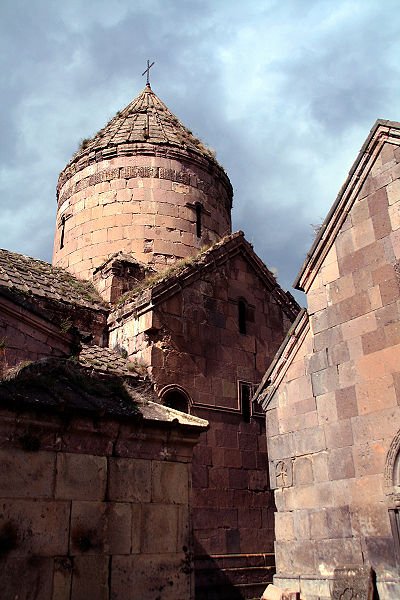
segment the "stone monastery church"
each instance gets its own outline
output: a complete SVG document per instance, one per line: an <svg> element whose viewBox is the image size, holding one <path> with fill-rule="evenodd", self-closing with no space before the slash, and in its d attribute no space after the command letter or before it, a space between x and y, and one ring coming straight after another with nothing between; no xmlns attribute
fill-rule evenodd
<svg viewBox="0 0 400 600"><path fill-rule="evenodd" d="M85 141L59 176L53 265L0 249L0 587L3 598L29 600L232 600L259 598L274 575L274 598L341 599L400 598L400 366L400 290L400 124L378 120L363 147L299 274L296 285L307 293L308 310L301 310L290 293L283 291L241 232L231 233L232 186L212 153L174 116L147 84L143 92L91 139Z"/></svg>
<svg viewBox="0 0 400 600"><path fill-rule="evenodd" d="M41 557L41 586L71 590L72 598L170 598L176 600L190 598L196 584L196 598L231 598L233 592L259 598L273 572L274 504L267 478L265 421L261 408L250 399L300 308L291 295L283 291L241 232L231 234L232 185L211 152L186 129L147 85L141 94L106 125L92 140L85 140L59 177L53 265L2 250L0 254L2 368L17 367L1 386L0 396L4 410L4 440L0 492L7 505L3 526L14 527L15 546L7 554L6 589L19 594L37 584L38 569L29 567L29 556ZM54 598L43 589L38 599ZM18 405L18 420L9 418Z"/></svg>

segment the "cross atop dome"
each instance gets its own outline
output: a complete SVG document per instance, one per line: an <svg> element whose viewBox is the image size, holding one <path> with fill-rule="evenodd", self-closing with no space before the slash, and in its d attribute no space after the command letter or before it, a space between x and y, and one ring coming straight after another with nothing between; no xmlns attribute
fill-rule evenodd
<svg viewBox="0 0 400 600"><path fill-rule="evenodd" d="M147 68L142 74L143 77L147 72L147 78L146 85L151 88L149 79L150 69L155 63L154 60L150 65L150 61L148 59L147 62Z"/></svg>

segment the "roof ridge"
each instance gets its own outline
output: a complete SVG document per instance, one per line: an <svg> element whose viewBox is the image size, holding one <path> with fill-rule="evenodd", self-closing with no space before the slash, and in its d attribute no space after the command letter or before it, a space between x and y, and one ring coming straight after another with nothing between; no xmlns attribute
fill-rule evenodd
<svg viewBox="0 0 400 600"><path fill-rule="evenodd" d="M338 230L354 203L357 195L360 191L383 144L387 142L400 146L400 122L379 119L376 120L351 167L345 180L339 191L306 256L293 284L294 288L307 292L310 287L318 269L336 237Z"/></svg>

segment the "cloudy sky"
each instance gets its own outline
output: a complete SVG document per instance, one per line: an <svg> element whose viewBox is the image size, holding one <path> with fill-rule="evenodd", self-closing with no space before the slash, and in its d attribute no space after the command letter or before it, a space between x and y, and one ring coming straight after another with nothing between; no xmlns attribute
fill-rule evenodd
<svg viewBox="0 0 400 600"><path fill-rule="evenodd" d="M289 289L313 240L312 224L319 224L327 213L368 132L377 118L400 120L400 17L399 0L183 0L0 0L0 77L1 99L0 122L0 247L50 261L55 217L55 188L58 175L82 140L92 135L144 88L145 81L141 74L148 58L156 62L151 75L152 88L185 125L217 152L218 161L226 168L235 190L233 220L234 229L243 229L263 260L278 271L278 280Z"/></svg>

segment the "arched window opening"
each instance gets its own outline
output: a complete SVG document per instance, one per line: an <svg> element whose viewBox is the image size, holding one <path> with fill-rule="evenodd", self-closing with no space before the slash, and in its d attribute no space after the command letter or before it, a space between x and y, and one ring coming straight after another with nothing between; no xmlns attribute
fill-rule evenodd
<svg viewBox="0 0 400 600"><path fill-rule="evenodd" d="M200 238L202 234L202 216L203 208L201 204L200 203L196 203L195 210L196 208L196 234L198 238Z"/></svg>
<svg viewBox="0 0 400 600"><path fill-rule="evenodd" d="M189 413L189 401L187 396L181 391L175 388L169 390L163 395L162 400L164 405L168 407L185 413Z"/></svg>
<svg viewBox="0 0 400 600"><path fill-rule="evenodd" d="M246 302L242 299L241 298L238 302L238 320L239 332L242 334L246 334L247 330L246 324L247 314L247 306Z"/></svg>

